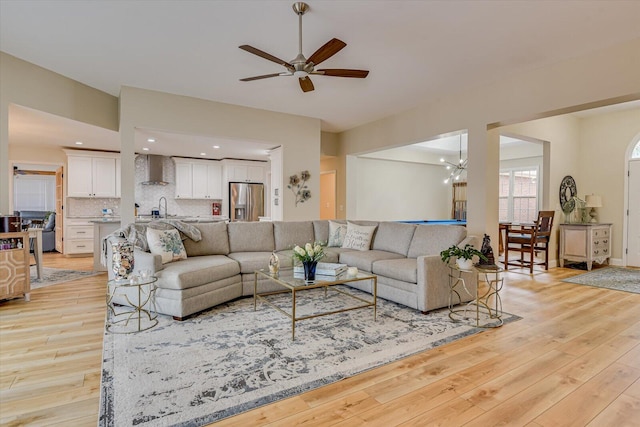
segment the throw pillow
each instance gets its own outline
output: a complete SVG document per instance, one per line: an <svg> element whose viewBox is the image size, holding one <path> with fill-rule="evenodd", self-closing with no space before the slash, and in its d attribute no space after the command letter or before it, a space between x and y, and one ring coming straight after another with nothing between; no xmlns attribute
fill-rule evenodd
<svg viewBox="0 0 640 427"><path fill-rule="evenodd" d="M365 251L370 249L372 239L377 226L361 226L347 221L347 229L342 248L347 248L361 251Z"/></svg>
<svg viewBox="0 0 640 427"><path fill-rule="evenodd" d="M339 223L329 220L329 235L327 247L342 247L347 230L347 225Z"/></svg>
<svg viewBox="0 0 640 427"><path fill-rule="evenodd" d="M147 228L146 233L147 240L151 254L162 256L162 263L165 264L174 261L187 258L186 252L180 237L180 233L176 229L166 230L159 230L151 228Z"/></svg>

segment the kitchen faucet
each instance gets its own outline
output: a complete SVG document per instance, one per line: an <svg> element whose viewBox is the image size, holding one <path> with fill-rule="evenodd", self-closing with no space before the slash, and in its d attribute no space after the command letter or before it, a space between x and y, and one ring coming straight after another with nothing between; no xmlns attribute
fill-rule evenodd
<svg viewBox="0 0 640 427"><path fill-rule="evenodd" d="M164 198L164 218L166 218L168 217L167 206L167 201L166 197L162 196L163 197L160 197L158 206L159 214L161 211L161 203Z"/></svg>

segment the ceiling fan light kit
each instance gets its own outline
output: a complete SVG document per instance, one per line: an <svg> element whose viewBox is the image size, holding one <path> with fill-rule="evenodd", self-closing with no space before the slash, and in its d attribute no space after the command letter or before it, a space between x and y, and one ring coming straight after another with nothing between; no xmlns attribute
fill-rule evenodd
<svg viewBox="0 0 640 427"><path fill-rule="evenodd" d="M285 67L285 72L257 76L240 79L240 81L250 81L282 76L293 76L298 78L301 89L305 92L314 91L314 86L309 76L312 75L321 75L335 77L362 78L366 78L369 72L366 70L342 69L314 69L317 65L333 56L345 47L346 43L336 38L330 40L313 53L309 59L305 58L302 52L302 16L310 9L309 5L303 2L296 2L292 6L294 12L298 15L299 25L299 51L296 57L289 62L285 61L252 46L248 45L241 45L239 48Z"/></svg>

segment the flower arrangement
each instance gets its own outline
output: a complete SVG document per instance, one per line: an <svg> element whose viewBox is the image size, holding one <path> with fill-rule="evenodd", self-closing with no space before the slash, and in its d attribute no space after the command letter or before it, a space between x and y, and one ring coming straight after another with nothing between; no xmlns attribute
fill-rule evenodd
<svg viewBox="0 0 640 427"><path fill-rule="evenodd" d="M296 174L290 176L288 188L291 189L295 196L295 206L311 198L311 193L306 184L306 183L311 177L309 172L305 170L300 173L300 177Z"/></svg>
<svg viewBox="0 0 640 427"><path fill-rule="evenodd" d="M310 262L317 262L325 256L323 246L320 242L315 242L312 244L307 242L304 247L296 246L293 249L293 257L304 264Z"/></svg>

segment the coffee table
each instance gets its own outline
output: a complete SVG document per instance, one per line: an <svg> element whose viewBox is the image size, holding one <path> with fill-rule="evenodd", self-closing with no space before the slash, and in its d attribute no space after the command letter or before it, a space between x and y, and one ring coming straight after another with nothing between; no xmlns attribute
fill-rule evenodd
<svg viewBox="0 0 640 427"><path fill-rule="evenodd" d="M254 281L254 312L256 308L258 299L262 301L276 309L292 320L292 340L295 340L295 327L297 321L369 307L373 307L374 322L376 320L377 300L377 275L360 273L350 277L346 272L335 277L317 276L315 281L307 282L304 277L295 275L292 268L282 268L278 273L272 274L266 269L256 270ZM296 293L317 288L324 288L326 298L328 288L347 297L361 302L361 304L330 311L301 316L296 316ZM345 291L335 286L371 279L373 292L371 301ZM286 311L269 300L266 296L291 292L291 312ZM268 292L258 293L258 278L269 280L279 285L284 289Z"/></svg>

